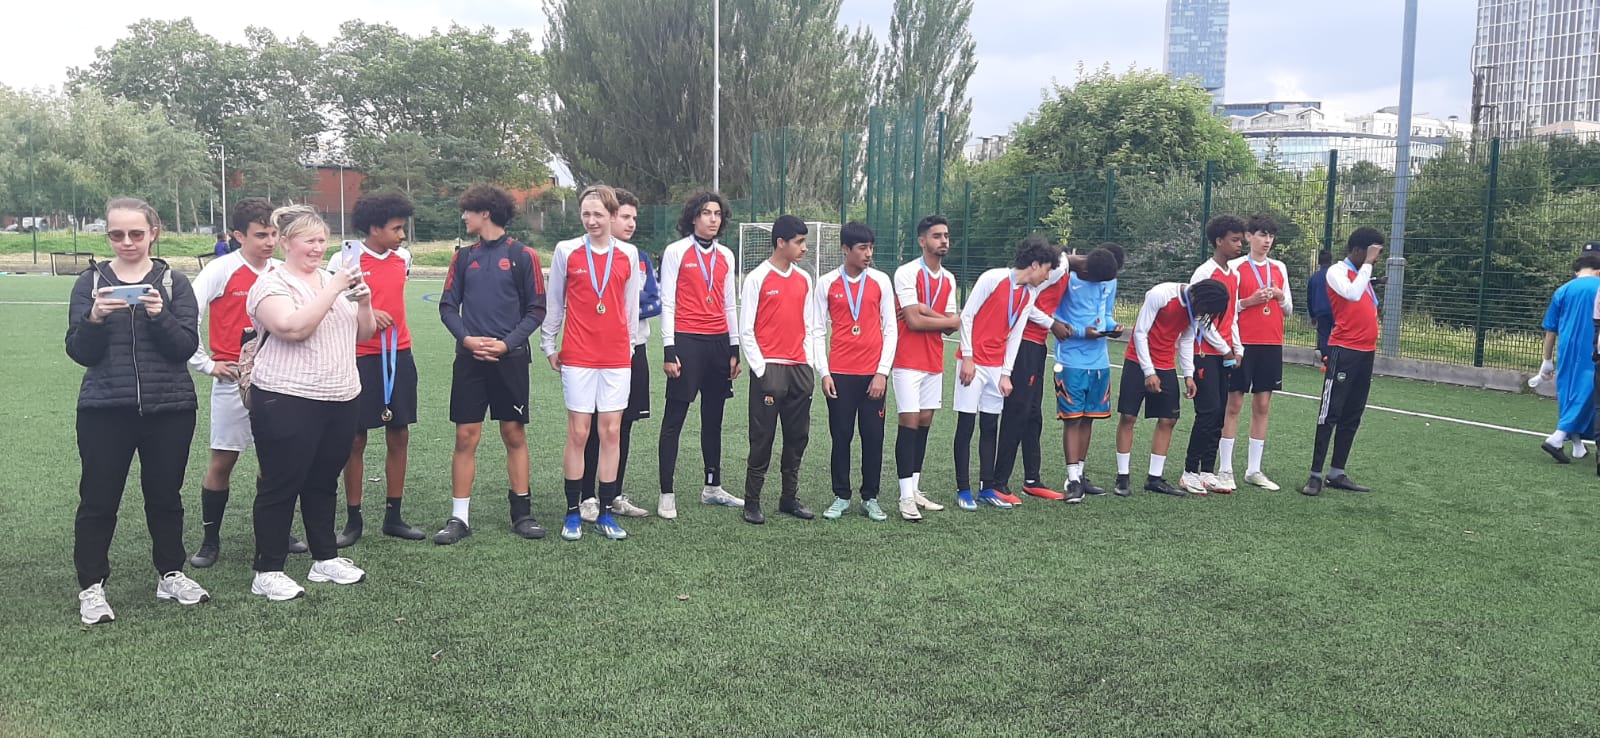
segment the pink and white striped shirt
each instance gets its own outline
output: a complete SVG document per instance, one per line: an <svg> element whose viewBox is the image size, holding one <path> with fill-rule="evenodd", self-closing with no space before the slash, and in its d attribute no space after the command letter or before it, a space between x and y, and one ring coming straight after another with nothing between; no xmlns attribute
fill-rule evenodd
<svg viewBox="0 0 1600 738"><path fill-rule="evenodd" d="M256 355L252 378L252 385L271 392L322 401L349 401L360 395L361 387L356 365L357 305L341 297L335 300L330 310L310 336L300 341L289 340L277 335L269 335ZM317 291L283 267L260 277L250 290L246 307L258 332L264 330L256 314L261 301L270 296L288 296L296 307L302 307L315 298ZM319 270L315 274L322 284L326 284L327 274Z"/></svg>

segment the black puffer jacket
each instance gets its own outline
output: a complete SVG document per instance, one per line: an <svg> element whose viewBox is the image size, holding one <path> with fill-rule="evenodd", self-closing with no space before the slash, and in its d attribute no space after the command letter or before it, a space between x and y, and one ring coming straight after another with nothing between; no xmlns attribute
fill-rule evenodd
<svg viewBox="0 0 1600 738"><path fill-rule="evenodd" d="M143 414L197 409L196 392L186 363L198 346L198 311L196 299L188 279L159 259L153 259L153 269L137 282L122 282L106 262L99 262L80 274L71 295L66 346L67 355L87 369L82 382L77 409L136 408ZM96 273L100 287L145 283L162 292L164 308L156 317L148 317L141 303L108 316L99 324L89 322ZM170 281L170 292L164 288L163 281Z"/></svg>

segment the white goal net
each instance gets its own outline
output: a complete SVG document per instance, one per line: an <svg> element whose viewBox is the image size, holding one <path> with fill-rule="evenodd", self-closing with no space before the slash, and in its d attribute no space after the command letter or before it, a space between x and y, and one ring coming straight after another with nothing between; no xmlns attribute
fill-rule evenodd
<svg viewBox="0 0 1600 738"><path fill-rule="evenodd" d="M840 224L821 222L807 222L808 238L808 251L800 265L815 278L841 266L843 255L840 243L841 228ZM742 223L740 227L737 251L741 284L743 277L771 256L772 244L771 223Z"/></svg>

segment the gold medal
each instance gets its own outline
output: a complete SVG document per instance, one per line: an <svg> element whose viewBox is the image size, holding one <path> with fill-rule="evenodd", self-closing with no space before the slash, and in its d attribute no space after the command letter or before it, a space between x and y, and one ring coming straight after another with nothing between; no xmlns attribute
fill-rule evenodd
<svg viewBox="0 0 1600 738"><path fill-rule="evenodd" d="M606 312L606 305L602 302L596 304L596 310L597 314L604 315Z"/></svg>
<svg viewBox="0 0 1600 738"><path fill-rule="evenodd" d="M861 329L859 325L852 325L851 330L851 334L854 336L859 336L861 333Z"/></svg>
<svg viewBox="0 0 1600 738"><path fill-rule="evenodd" d="M713 299L711 295L707 295L705 299L705 303L709 306L713 304Z"/></svg>
<svg viewBox="0 0 1600 738"><path fill-rule="evenodd" d="M1261 312L1265 315L1271 315L1271 309L1270 305L1264 305Z"/></svg>
<svg viewBox="0 0 1600 738"><path fill-rule="evenodd" d="M386 406L380 416L383 422L387 422L392 421L394 416L391 409Z"/></svg>

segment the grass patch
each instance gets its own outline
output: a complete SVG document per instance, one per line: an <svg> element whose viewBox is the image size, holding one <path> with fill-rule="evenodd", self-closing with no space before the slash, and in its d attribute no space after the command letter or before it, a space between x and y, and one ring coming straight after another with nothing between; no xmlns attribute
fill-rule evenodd
<svg viewBox="0 0 1600 738"><path fill-rule="evenodd" d="M1374 412L1364 422L1350 471L1377 491L1368 496L1247 491L1217 499L1101 498L1078 507L1032 502L1015 511L939 512L919 526L862 519L743 525L735 511L692 504L698 420L685 430L680 520L631 522L629 541L525 542L509 533L497 442L485 440L473 513L477 535L450 549L371 536L348 552L372 577L350 589L313 584L305 600L271 604L248 594L252 453L240 461L219 566L195 574L216 599L191 609L156 602L137 485L125 497L108 593L120 620L91 630L77 626L70 548L77 473L72 411L81 371L63 355L64 306L4 304L8 301L65 301L70 278L0 277L0 326L7 343L5 423L0 424L0 516L13 532L0 557L9 587L0 604L0 735L864 735L1286 735L1593 734L1600 731L1600 671L1586 653L1599 605L1593 472L1587 464L1556 466L1536 448L1539 439ZM423 418L413 432L407 517L431 532L446 518L451 427L446 421L451 342L432 316L439 282L415 282L411 299ZM1539 398L1379 379L1372 402L1539 429L1554 422L1555 405ZM557 375L535 364L531 442L536 515L553 526L561 511L559 461L563 424ZM1315 403L1278 397L1265 471L1288 488L1302 483L1310 449ZM824 402L815 401L803 496L816 509L829 501ZM628 490L653 507L657 419L638 425ZM934 425L925 488L948 503L953 414L944 410ZM729 487L743 481L746 384L741 381L724 432ZM190 545L199 540L198 485L206 443L204 412L190 464ZM1088 472L1110 482L1112 426L1098 426ZM1063 478L1056 424L1045 426L1046 478ZM1286 388L1314 395L1320 375L1291 367ZM1190 421L1185 417L1174 440L1170 477L1179 467ZM1145 469L1148 422L1135 442L1134 473ZM308 560L292 556L288 571L303 580ZM378 442L369 453L369 477L382 459Z"/></svg>

